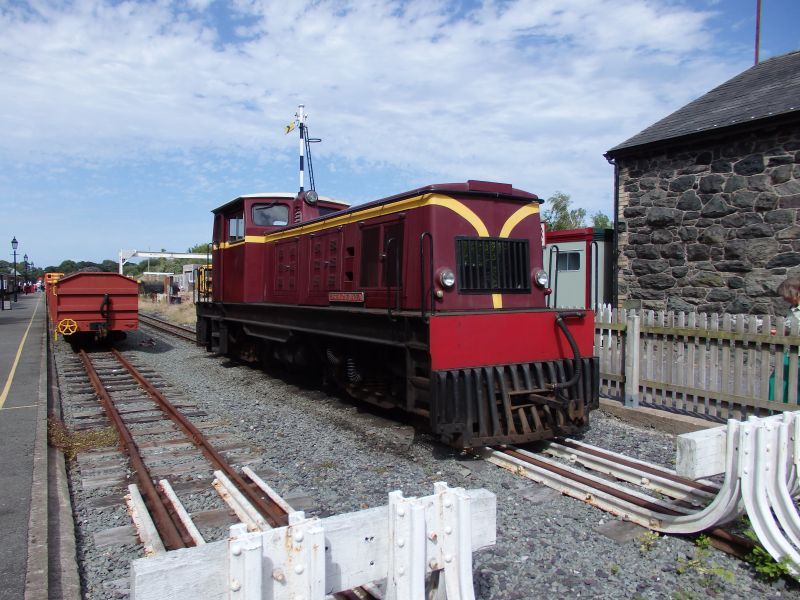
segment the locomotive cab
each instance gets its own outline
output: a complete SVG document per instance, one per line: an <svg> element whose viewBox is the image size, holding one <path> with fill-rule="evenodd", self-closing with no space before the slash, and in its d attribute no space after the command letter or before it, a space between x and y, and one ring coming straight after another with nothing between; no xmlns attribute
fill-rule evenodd
<svg viewBox="0 0 800 600"><path fill-rule="evenodd" d="M214 287L212 297L214 301L237 302L255 302L264 300L264 286L261 280L266 269L263 242L264 236L287 226L311 220L348 208L347 204L334 201L330 198L320 197L314 204L307 202L305 194L275 193L262 193L240 196L215 210L212 253L214 268L221 285Z"/></svg>

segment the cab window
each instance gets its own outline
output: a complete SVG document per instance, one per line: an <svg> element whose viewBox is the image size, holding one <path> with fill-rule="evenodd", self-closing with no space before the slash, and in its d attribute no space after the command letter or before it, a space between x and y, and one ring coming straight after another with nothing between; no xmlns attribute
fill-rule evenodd
<svg viewBox="0 0 800 600"><path fill-rule="evenodd" d="M567 252L560 252L557 256L557 269L559 272L570 271L579 271L581 268L581 253L576 251L571 251Z"/></svg>
<svg viewBox="0 0 800 600"><path fill-rule="evenodd" d="M284 226L288 224L289 216L289 207L284 204L257 204L252 207L252 224L256 226Z"/></svg>
<svg viewBox="0 0 800 600"><path fill-rule="evenodd" d="M243 213L237 213L239 214L232 215L227 218L228 224L228 241L231 242L239 241L244 239L244 222Z"/></svg>

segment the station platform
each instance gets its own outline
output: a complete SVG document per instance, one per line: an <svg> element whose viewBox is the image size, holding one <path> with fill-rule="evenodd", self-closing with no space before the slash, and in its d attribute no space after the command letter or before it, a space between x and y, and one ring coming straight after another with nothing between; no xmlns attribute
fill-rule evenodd
<svg viewBox="0 0 800 600"><path fill-rule="evenodd" d="M44 546L44 558L42 577L47 577L47 508L45 504L43 515L34 513L36 519L45 518L44 529L35 525L31 529L32 503L37 436L47 436L46 341L46 325L47 319L44 293L19 294L16 302L10 301L11 309L0 311L0 409L0 529L3 533L3 542L0 547L0 600L24 599L29 566L35 569L38 565L29 562L29 542L32 535L37 535Z"/></svg>
<svg viewBox="0 0 800 600"><path fill-rule="evenodd" d="M74 548L66 554L70 564L64 572L70 572L68 585L62 586L62 556L53 556L53 550L63 549L58 533L64 529L52 525L70 511L62 455L47 447L48 389L47 346L47 318L44 292L19 294L16 302L10 301L11 308L0 311L0 529L3 539L0 545L0 600L34 600L73 596L79 585L74 565Z"/></svg>
<svg viewBox="0 0 800 600"><path fill-rule="evenodd" d="M44 418L44 433L46 437L47 394L42 385L45 381L46 313L44 294L40 292L28 295L20 294L17 302L10 301L11 309L0 311L0 402L0 529L3 533L3 542L0 546L0 599L24 599L29 562L28 557L32 500L34 481L34 458L40 417ZM45 551L45 569L42 575L47 576Z"/></svg>

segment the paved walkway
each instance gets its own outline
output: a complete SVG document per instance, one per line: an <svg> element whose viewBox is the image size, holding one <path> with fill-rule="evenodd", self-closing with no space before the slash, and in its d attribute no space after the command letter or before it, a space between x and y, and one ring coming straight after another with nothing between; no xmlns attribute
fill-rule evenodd
<svg viewBox="0 0 800 600"><path fill-rule="evenodd" d="M38 404L40 400L39 388L46 318L44 293L20 295L10 310L0 311L0 540L0 600L18 600L24 597L28 552L29 519Z"/></svg>

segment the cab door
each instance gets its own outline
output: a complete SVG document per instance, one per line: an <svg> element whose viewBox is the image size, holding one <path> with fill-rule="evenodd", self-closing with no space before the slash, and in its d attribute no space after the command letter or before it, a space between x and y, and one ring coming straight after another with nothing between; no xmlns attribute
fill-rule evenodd
<svg viewBox="0 0 800 600"><path fill-rule="evenodd" d="M276 242L275 249L275 284L274 295L276 299L283 301L296 303L298 298L298 252L299 248L298 239L290 239Z"/></svg>
<svg viewBox="0 0 800 600"><path fill-rule="evenodd" d="M340 256L342 235L340 231L334 231L315 235L310 240L309 249L310 255L308 281L309 301L313 303L328 304L328 292L341 290L341 260Z"/></svg>
<svg viewBox="0 0 800 600"><path fill-rule="evenodd" d="M402 305L405 258L404 253L404 222L401 218L377 224L363 225L361 231L362 240L359 280L360 286L365 292L366 306L371 307L385 307L392 306L399 309Z"/></svg>

